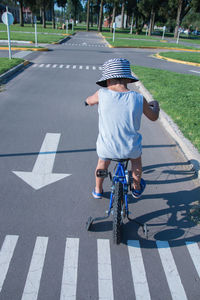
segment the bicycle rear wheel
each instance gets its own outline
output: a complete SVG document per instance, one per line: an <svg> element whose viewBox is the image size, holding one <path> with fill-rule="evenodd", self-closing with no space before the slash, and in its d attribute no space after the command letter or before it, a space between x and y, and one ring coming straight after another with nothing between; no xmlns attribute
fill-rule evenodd
<svg viewBox="0 0 200 300"><path fill-rule="evenodd" d="M115 185L114 195L113 206L113 243L115 244L119 244L121 240L121 229L122 221L121 210L123 199L123 184L120 182L116 182Z"/></svg>

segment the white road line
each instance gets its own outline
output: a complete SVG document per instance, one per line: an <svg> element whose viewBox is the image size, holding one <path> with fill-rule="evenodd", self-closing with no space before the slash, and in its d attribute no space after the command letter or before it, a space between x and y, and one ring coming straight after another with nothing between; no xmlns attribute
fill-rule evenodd
<svg viewBox="0 0 200 300"><path fill-rule="evenodd" d="M200 71L190 70L188 71L200 74Z"/></svg>
<svg viewBox="0 0 200 300"><path fill-rule="evenodd" d="M112 271L111 264L110 249L110 245L109 240L103 239L98 239L97 241L98 261L98 282L99 300L114 300L113 289Z"/></svg>
<svg viewBox="0 0 200 300"><path fill-rule="evenodd" d="M64 66L62 63L59 67L59 68L63 68Z"/></svg>
<svg viewBox="0 0 200 300"><path fill-rule="evenodd" d="M53 68L56 68L57 66L57 64L55 64L54 63Z"/></svg>
<svg viewBox="0 0 200 300"><path fill-rule="evenodd" d="M89 70L89 66L86 66L86 70Z"/></svg>
<svg viewBox="0 0 200 300"><path fill-rule="evenodd" d="M5 279L9 268L10 262L12 258L14 251L16 245L18 240L18 236L14 235L7 235L4 240L4 242L0 251L0 292L1 292L3 285Z"/></svg>
<svg viewBox="0 0 200 300"><path fill-rule="evenodd" d="M77 238L67 238L66 243L65 254L63 272L62 282L60 300L76 300L77 277L78 265L78 261L79 243L79 239Z"/></svg>
<svg viewBox="0 0 200 300"><path fill-rule="evenodd" d="M70 65L66 65L66 68L69 69L70 67Z"/></svg>
<svg viewBox="0 0 200 300"><path fill-rule="evenodd" d="M43 65L45 64L40 64L39 66L40 68L45 66Z"/></svg>
<svg viewBox="0 0 200 300"><path fill-rule="evenodd" d="M173 300L186 300L187 298L186 294L179 275L174 259L170 249L170 247L167 241L156 241L163 268L164 270L171 294Z"/></svg>
<svg viewBox="0 0 200 300"><path fill-rule="evenodd" d="M38 294L40 283L46 252L48 241L48 237L37 237L30 266L26 281L26 282L21 300L36 300L38 296Z"/></svg>
<svg viewBox="0 0 200 300"><path fill-rule="evenodd" d="M200 278L200 250L197 243L193 242L186 242L187 248L189 252L195 267L197 272Z"/></svg>
<svg viewBox="0 0 200 300"><path fill-rule="evenodd" d="M49 68L51 65L52 64L48 64L47 63L46 68Z"/></svg>
<svg viewBox="0 0 200 300"><path fill-rule="evenodd" d="M74 66L71 68L76 69L76 65L72 65Z"/></svg>
<svg viewBox="0 0 200 300"><path fill-rule="evenodd" d="M135 292L136 299L139 300L146 300L151 299L148 285L145 270L141 251L139 241L135 240L129 240L127 244L128 245L129 259L130 259L132 275Z"/></svg>

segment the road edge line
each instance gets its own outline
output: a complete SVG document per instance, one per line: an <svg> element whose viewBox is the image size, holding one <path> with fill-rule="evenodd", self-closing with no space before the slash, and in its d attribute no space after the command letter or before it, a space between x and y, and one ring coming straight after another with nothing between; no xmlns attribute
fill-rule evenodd
<svg viewBox="0 0 200 300"><path fill-rule="evenodd" d="M158 53L157 53L153 56L159 59L163 59L171 62L179 63L189 65L200 67L200 63L196 63L185 61L183 61L179 60L166 57L163 56Z"/></svg>

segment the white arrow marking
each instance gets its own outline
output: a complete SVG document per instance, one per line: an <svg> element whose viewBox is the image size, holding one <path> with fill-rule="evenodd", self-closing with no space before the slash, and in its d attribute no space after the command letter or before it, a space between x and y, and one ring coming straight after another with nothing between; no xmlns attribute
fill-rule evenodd
<svg viewBox="0 0 200 300"><path fill-rule="evenodd" d="M14 175L15 174L23 180L33 188L37 190L45 186L55 182L64 178L71 175L72 174L66 174L52 173L55 158L58 145L60 137L60 134L51 133L47 133L44 140L39 153L36 161L33 168L32 172L29 172L13 171Z"/></svg>

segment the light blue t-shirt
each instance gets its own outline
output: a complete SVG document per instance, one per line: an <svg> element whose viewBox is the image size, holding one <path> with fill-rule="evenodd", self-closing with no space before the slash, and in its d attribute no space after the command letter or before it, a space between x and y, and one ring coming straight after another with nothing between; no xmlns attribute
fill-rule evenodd
<svg viewBox="0 0 200 300"><path fill-rule="evenodd" d="M99 133L97 141L97 153L100 158L137 158L141 156L142 150L142 144L141 146L142 136L138 131L140 128L141 118L143 111L143 96L135 91L121 92L117 92L110 90L106 88L101 88L99 91L99 103L98 107L99 119Z"/></svg>

